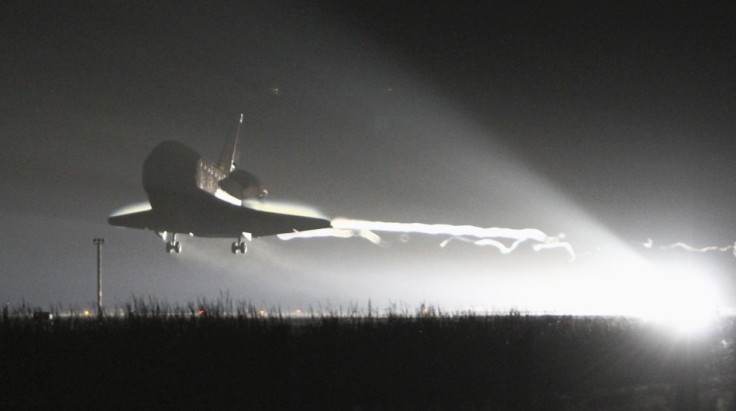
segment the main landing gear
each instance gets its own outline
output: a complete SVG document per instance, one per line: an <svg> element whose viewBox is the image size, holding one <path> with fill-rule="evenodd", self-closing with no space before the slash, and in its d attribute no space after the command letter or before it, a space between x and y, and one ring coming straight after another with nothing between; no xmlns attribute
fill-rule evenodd
<svg viewBox="0 0 736 411"><path fill-rule="evenodd" d="M233 254L245 254L247 251L247 245L245 242L241 241L234 241L231 246L231 250Z"/></svg>
<svg viewBox="0 0 736 411"><path fill-rule="evenodd" d="M247 251L247 244L244 239L250 240L251 238L250 234L244 232L236 241L231 244L231 250L233 254L245 254Z"/></svg>
<svg viewBox="0 0 736 411"><path fill-rule="evenodd" d="M176 240L176 233L171 233L171 240L166 242L166 252L170 254L172 253L179 254L181 251L181 246L180 242ZM167 239L167 232L159 233L159 235L166 241Z"/></svg>
<svg viewBox="0 0 736 411"><path fill-rule="evenodd" d="M180 242L176 240L176 233L160 232L156 232L166 243L166 252L170 254L177 254L181 253L182 247ZM248 248L247 245L246 240L250 241L252 238L249 233L242 233L236 241L232 243L231 250L233 254L245 254Z"/></svg>
<svg viewBox="0 0 736 411"><path fill-rule="evenodd" d="M181 246L180 242L176 241L171 241L166 244L166 249L167 253L173 253L171 252L178 254L181 252Z"/></svg>

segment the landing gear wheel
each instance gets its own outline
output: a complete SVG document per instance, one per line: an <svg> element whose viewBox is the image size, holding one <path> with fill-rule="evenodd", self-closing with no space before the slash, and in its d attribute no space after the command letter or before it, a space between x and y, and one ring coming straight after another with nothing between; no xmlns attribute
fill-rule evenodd
<svg viewBox="0 0 736 411"><path fill-rule="evenodd" d="M177 241L170 241L172 242L167 242L166 247L167 254L168 253L173 253L171 252L178 254L181 252L181 246L179 242Z"/></svg>
<svg viewBox="0 0 736 411"><path fill-rule="evenodd" d="M233 242L231 246L231 250L233 254L245 254L247 251L247 245L245 242L241 241L235 241L237 242Z"/></svg>

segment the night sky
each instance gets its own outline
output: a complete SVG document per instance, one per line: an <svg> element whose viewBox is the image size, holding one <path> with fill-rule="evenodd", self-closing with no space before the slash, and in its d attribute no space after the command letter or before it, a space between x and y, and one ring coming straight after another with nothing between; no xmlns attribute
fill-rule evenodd
<svg viewBox="0 0 736 411"><path fill-rule="evenodd" d="M216 299L221 293L265 307L305 308L430 303L448 309L565 309L568 301L619 301L624 305L645 275L631 270L642 261L691 270L690 274L716 281L725 305L736 304L736 259L731 250L700 253L658 248L681 241L695 247L732 246L736 240L733 207L736 196L736 18L722 2L542 2L254 2L55 2L4 1L0 16L0 171L0 302L84 307L96 301L94 236L107 238L103 253L105 304L119 305L138 295L181 304L201 298ZM553 236L563 232L578 256L572 264L562 250L533 251L527 245L506 256L495 249L455 241L441 249L442 236L381 234L388 245L376 246L362 239L255 239L245 256L232 256L229 239L184 238L182 255L166 255L162 240L150 232L109 227L105 219L119 207L147 200L141 182L142 161L158 142L175 138L215 160L242 111L245 116L242 164L268 187L270 201L294 202L316 208L326 216L371 220L539 229ZM651 283L635 293L641 299L660 287Z"/></svg>

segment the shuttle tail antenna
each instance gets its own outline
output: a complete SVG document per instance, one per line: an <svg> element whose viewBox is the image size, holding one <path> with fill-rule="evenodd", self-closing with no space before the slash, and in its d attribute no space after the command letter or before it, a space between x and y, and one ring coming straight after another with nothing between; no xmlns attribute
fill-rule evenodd
<svg viewBox="0 0 736 411"><path fill-rule="evenodd" d="M231 172L235 169L236 165L239 161L240 152L239 147L239 134L243 121L243 114L241 113L234 137L228 139L223 147L220 157L218 166L222 171Z"/></svg>

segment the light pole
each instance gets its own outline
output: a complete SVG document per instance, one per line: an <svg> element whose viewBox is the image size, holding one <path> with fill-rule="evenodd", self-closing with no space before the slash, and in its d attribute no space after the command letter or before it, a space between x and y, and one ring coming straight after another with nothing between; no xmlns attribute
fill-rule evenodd
<svg viewBox="0 0 736 411"><path fill-rule="evenodd" d="M105 238L94 238L92 242L96 245L97 251L97 305L98 317L102 318L102 286L101 263L101 254L102 246L105 242Z"/></svg>

